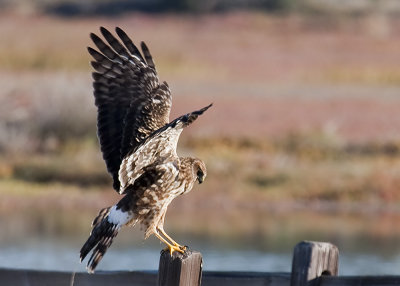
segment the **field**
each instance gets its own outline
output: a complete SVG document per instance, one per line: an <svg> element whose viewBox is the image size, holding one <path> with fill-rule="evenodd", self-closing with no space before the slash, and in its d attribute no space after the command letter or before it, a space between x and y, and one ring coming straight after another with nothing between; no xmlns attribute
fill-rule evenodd
<svg viewBox="0 0 400 286"><path fill-rule="evenodd" d="M22 230L27 216L30 227L59 232L87 230L89 222L99 208L112 204L118 197L111 189L111 183L102 160L95 134L96 111L93 104L89 60L85 47L91 44L87 34L98 31L99 26L124 28L136 41L145 40L155 58L160 78L168 82L174 94L171 118L214 102L214 106L181 136L180 154L193 154L205 160L209 174L205 183L186 196L176 200L170 208L167 228L208 236L229 237L234 233L278 241L284 237L308 235L311 239L316 228L328 239L342 236L361 237L371 241L399 235L400 199L400 97L400 20L389 15L368 15L357 17L311 17L295 14L282 16L245 12L233 12L224 14L201 15L147 14L134 13L119 17L65 18L38 14L2 13L0 19L0 62L0 214L20 213L13 225L3 223L10 237ZM72 209L76 210L81 217L68 220L62 215L46 218L47 211L67 213Z"/></svg>

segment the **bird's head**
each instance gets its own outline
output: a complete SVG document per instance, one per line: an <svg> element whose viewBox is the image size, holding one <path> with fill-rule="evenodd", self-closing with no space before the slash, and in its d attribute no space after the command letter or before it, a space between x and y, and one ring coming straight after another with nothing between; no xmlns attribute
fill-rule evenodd
<svg viewBox="0 0 400 286"><path fill-rule="evenodd" d="M196 179L199 183L200 184L204 181L207 174L206 167L203 161L198 159L197 161L196 159L194 166L194 170L196 175Z"/></svg>

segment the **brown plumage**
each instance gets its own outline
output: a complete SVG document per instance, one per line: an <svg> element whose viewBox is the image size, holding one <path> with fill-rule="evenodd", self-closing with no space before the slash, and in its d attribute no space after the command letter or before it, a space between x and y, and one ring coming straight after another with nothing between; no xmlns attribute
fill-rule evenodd
<svg viewBox="0 0 400 286"><path fill-rule="evenodd" d="M86 268L92 273L122 226L133 226L138 222L145 228L145 238L153 234L166 244L170 251L184 252L185 248L177 243L165 233L163 226L168 205L174 198L191 190L196 180L201 183L206 176L206 168L204 162L197 158L185 157L178 157L176 150L179 137L183 129L189 125L212 105L209 105L199 110L189 113L169 122L169 117L172 100L167 82L159 82L153 59L147 46L142 42L141 47L143 55L122 29L115 28L120 40L116 38L106 29L101 26L100 30L107 43L95 34L90 35L98 50L87 48L94 60L91 64L95 70L93 74L95 103L98 109L98 136L107 169L112 176L114 189L124 196L113 206L101 210L92 224L92 232L80 251L81 262L93 249Z"/></svg>

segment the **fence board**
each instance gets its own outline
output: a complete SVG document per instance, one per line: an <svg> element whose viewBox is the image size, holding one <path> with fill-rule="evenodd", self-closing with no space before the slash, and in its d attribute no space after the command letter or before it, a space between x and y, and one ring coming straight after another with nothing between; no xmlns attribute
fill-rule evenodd
<svg viewBox="0 0 400 286"><path fill-rule="evenodd" d="M6 269L0 269L0 285L24 286L28 285L33 286L53 285L68 286L74 285L75 286L104 286L108 285L129 286L133 285L138 286L154 286L157 282L157 272L153 271L145 272L136 271L130 272L105 272L99 271L95 274L45 271ZM202 286L237 286L241 285L264 286L290 286L290 273L270 273L248 272L218 272L214 271L203 273Z"/></svg>
<svg viewBox="0 0 400 286"><path fill-rule="evenodd" d="M62 272L48 272L25 270L18 270L0 269L0 277L1 285L23 286L27 285L32 286L42 286L51 285L70 286L71 279L72 277L72 273Z"/></svg>
<svg viewBox="0 0 400 286"><path fill-rule="evenodd" d="M336 276L338 273L338 265L339 251L335 245L328 243L307 241L303 241L295 245L293 257L291 281L291 286L318 286L318 277L325 275Z"/></svg>
<svg viewBox="0 0 400 286"><path fill-rule="evenodd" d="M291 273L243 272L232 272L204 271L201 277L202 260L200 252L193 252L183 257L171 257L168 252L161 254L159 271L106 272L99 271L94 274L66 272L7 269L0 269L0 285L25 286L44 286L48 285L71 286L132 286L153 286L162 281L170 281L170 285L183 285L198 286L200 277L202 286L237 286L241 285L258 286L352 286L389 286L400 285L400 276L336 276L338 271L338 250L333 244L303 241L295 247ZM183 281L187 281L183 284L178 284ZM175 281L172 277L178 277ZM194 275L187 275L189 273Z"/></svg>
<svg viewBox="0 0 400 286"><path fill-rule="evenodd" d="M200 286L201 282L202 272L202 257L201 253L196 251L188 250L183 254L178 252L174 252L171 257L169 250L162 250L160 257L158 277L158 286L185 286L189 285L194 286Z"/></svg>
<svg viewBox="0 0 400 286"><path fill-rule="evenodd" d="M396 286L400 285L400 276L339 276L333 277L335 276L323 276L319 278L320 286L379 286Z"/></svg>
<svg viewBox="0 0 400 286"><path fill-rule="evenodd" d="M133 285L138 286L154 286L157 282L157 271L151 271L113 272L96 272L96 274L44 271L5 269L0 269L0 285L13 286L51 286L55 285L66 286L107 286L129 286ZM228 272L203 271L202 286L238 286L242 285L261 286L290 286L291 273ZM312 281L321 286L391 286L400 285L400 276L322 276Z"/></svg>
<svg viewBox="0 0 400 286"><path fill-rule="evenodd" d="M205 271L203 274L202 282L202 286L240 286L244 285L259 286L290 286L290 273L277 273L243 272L227 272Z"/></svg>
<svg viewBox="0 0 400 286"><path fill-rule="evenodd" d="M156 285L157 277L157 272L134 271L132 272L105 272L99 271L95 274L67 272L47 271L26 270L8 269L0 269L0 285L13 286L44 286L48 285L51 286L55 285L60 286L94 286L92 285L101 286L117 285L120 286L143 286Z"/></svg>

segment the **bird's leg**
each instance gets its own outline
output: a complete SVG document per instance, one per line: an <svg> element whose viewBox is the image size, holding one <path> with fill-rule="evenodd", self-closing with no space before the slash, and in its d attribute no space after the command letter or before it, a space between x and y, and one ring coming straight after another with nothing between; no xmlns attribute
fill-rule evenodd
<svg viewBox="0 0 400 286"><path fill-rule="evenodd" d="M182 246L179 244L168 235L165 231L163 227L165 218L166 212L164 212L161 217L157 227L156 226L157 231L161 232L161 234L175 246L179 247L180 249L184 251L187 248L184 246Z"/></svg>
<svg viewBox="0 0 400 286"><path fill-rule="evenodd" d="M171 257L174 251L177 251L181 253L184 253L184 250L181 249L181 246L174 245L170 244L167 240L160 235L156 229L155 229L154 233L157 237L159 239L167 245L167 248L170 252Z"/></svg>
<svg viewBox="0 0 400 286"><path fill-rule="evenodd" d="M162 226L160 227L158 227L157 230L158 230L163 234L165 238L169 240L172 244L178 247L183 250L187 249L186 248L186 247L179 244L170 237L165 231Z"/></svg>

